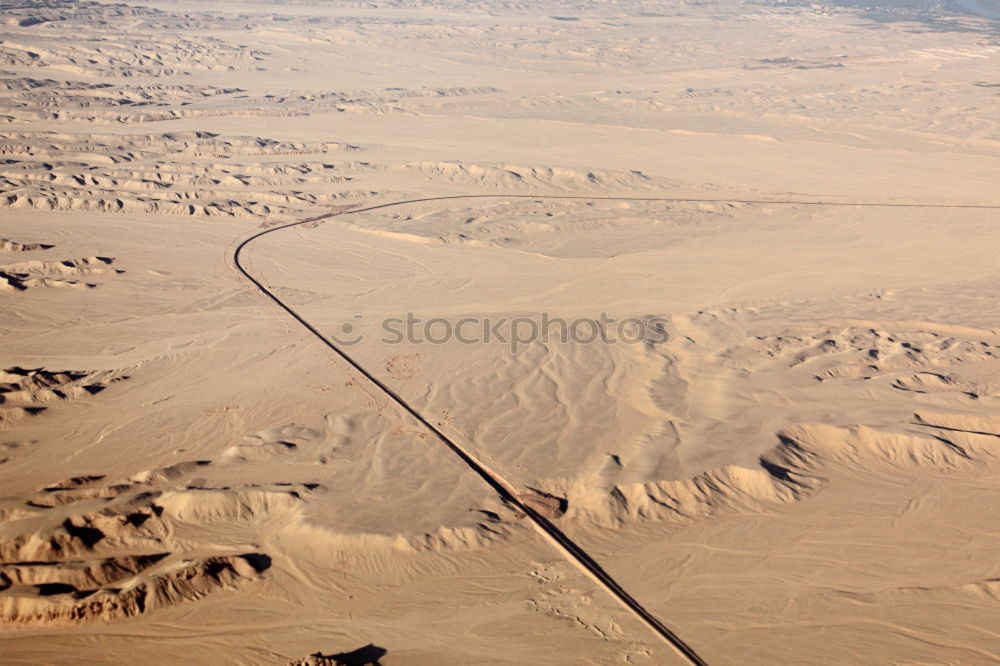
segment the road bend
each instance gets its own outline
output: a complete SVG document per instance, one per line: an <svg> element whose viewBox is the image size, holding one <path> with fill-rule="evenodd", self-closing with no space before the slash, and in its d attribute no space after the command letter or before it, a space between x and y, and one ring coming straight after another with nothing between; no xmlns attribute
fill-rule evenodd
<svg viewBox="0 0 1000 666"><path fill-rule="evenodd" d="M260 292L332 351L406 413L432 434L486 483L503 500L528 517L536 530L568 560L577 566L594 582L604 589L689 664L707 666L707 662L690 646L625 590L594 558L543 515L522 501L515 487L500 474L478 459L469 449L443 432L407 401L316 328L301 314L274 294L262 281L247 270L241 260L243 251L252 243L263 236L287 229L330 218L425 202L482 199L604 200L678 203L732 203L819 206L1000 209L1000 205L964 204L933 204L878 202L845 202L841 201L640 197L499 195L458 195L408 199L344 211L332 212L269 228L249 236L237 245L232 255L233 267Z"/></svg>

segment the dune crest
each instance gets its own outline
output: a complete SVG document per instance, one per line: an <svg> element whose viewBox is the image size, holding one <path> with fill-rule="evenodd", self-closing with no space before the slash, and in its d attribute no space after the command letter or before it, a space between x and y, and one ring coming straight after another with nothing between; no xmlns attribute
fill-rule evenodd
<svg viewBox="0 0 1000 666"><path fill-rule="evenodd" d="M1000 638L985 625L998 612L996 490L1000 482L1000 330L996 314L1000 147L995 0L662 3L651 0L150 0L129 4L88 0L23 0L4 4L0 31L0 661L25 664L134 663L417 665L635 664L974 664L1000 662Z"/></svg>

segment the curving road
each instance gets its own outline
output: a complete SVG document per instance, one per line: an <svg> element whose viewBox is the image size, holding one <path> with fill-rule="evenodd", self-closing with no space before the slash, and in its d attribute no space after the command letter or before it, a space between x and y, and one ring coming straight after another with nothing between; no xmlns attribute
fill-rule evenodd
<svg viewBox="0 0 1000 666"><path fill-rule="evenodd" d="M568 560L580 567L586 575L603 588L674 650L687 663L697 666L708 666L706 662L675 633L645 608L620 585L582 548L545 517L521 501L515 487L496 471L489 468L464 446L441 431L415 408L322 333L294 309L276 296L267 286L247 271L241 261L242 252L250 244L263 236L286 229L329 218L424 202L491 198L496 199L600 200L687 203L739 203L758 204L881 207L1000 209L1000 205L954 204L922 204L867 202L851 203L828 201L674 198L654 197L628 197L552 195L455 195L404 200L339 212L333 212L270 228L252 235L238 244L231 258L237 271L248 280L265 296L295 320L431 433L458 457L505 501L526 515L538 531Z"/></svg>

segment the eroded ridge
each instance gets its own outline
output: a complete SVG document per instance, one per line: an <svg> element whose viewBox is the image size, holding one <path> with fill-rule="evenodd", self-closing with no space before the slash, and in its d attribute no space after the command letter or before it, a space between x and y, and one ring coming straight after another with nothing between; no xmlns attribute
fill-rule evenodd
<svg viewBox="0 0 1000 666"><path fill-rule="evenodd" d="M118 372L56 371L40 368L24 368L17 365L0 370L0 429L20 419L41 414L54 404L63 401L74 401L86 399L102 391L112 383L128 377Z"/></svg>
<svg viewBox="0 0 1000 666"><path fill-rule="evenodd" d="M82 258L57 261L25 261L0 265L0 292L18 292L40 287L68 288L73 289L87 289L98 287L97 283L79 279L97 276L106 276L124 273L121 269L107 268L116 261L112 257L92 256Z"/></svg>
<svg viewBox="0 0 1000 666"><path fill-rule="evenodd" d="M151 470L111 484L101 475L80 475L44 488L24 503L6 499L1 513L6 523L0 541L0 618L9 623L30 624L92 620L101 621L117 620L201 598L217 590L236 589L260 578L272 565L270 556L252 548L213 543L208 536L222 525L247 524L258 514L292 509L312 487L292 484L270 484L214 488L195 475L213 462L198 459ZM191 533L201 536L192 542ZM179 539L178 530L188 536Z"/></svg>
<svg viewBox="0 0 1000 666"><path fill-rule="evenodd" d="M0 182L5 186L0 205L16 209L93 211L97 212L291 219L292 215L315 205L329 205L371 195L370 191L352 187L330 192L330 184L351 184L371 166L355 161L328 162L330 154L347 155L359 150L357 146L335 142L297 142L250 136L225 136L205 131L140 135L65 134L52 132L0 134ZM259 156L281 160L277 162L249 163Z"/></svg>

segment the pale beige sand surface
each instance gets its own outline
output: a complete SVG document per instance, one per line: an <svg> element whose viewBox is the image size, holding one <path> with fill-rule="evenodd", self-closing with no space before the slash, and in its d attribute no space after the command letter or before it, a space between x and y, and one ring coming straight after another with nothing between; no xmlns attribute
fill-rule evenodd
<svg viewBox="0 0 1000 666"><path fill-rule="evenodd" d="M1000 192L1000 38L992 4L856 8L823 3L503 2L158 2L25 2L3 6L0 48L0 664L683 664L673 651L397 403L254 288L233 266L233 250L252 233L316 215L341 214L265 235L244 249L241 264L317 330L343 342L352 358L512 487L710 664L986 664L1000 662L997 485L1000 480L1000 328L997 311ZM633 318L649 328L643 342L518 341L387 340L385 320L410 315L438 327L512 320ZM490 195L359 210L403 200Z"/></svg>

